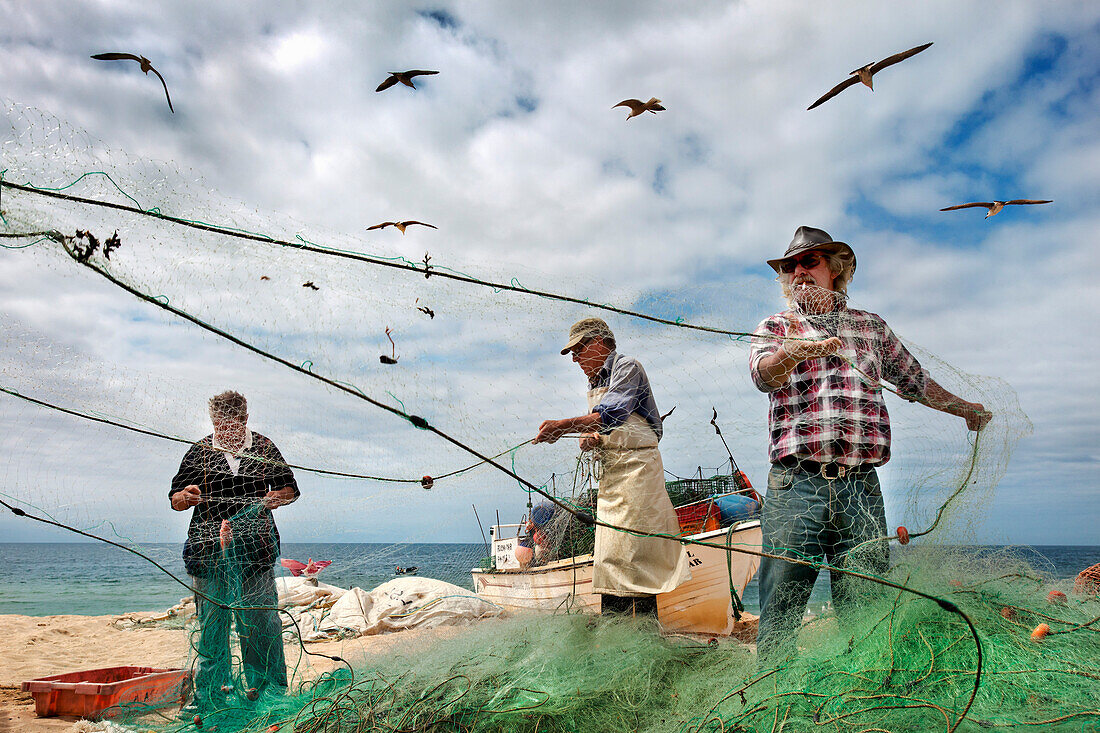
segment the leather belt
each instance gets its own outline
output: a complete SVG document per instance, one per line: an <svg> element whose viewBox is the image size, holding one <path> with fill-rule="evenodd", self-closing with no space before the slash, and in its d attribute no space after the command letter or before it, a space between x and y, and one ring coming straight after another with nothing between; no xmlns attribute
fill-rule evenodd
<svg viewBox="0 0 1100 733"><path fill-rule="evenodd" d="M848 474L869 470L875 466L868 464L861 464L854 466L846 466L835 462L827 463L822 463L792 455L788 455L778 460L777 465L796 470L812 475L818 475L828 480L842 479Z"/></svg>

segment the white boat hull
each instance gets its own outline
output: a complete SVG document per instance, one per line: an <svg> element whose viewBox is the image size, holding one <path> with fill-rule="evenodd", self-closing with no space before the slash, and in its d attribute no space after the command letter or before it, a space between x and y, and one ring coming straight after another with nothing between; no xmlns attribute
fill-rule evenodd
<svg viewBox="0 0 1100 733"><path fill-rule="evenodd" d="M667 631L729 635L734 628L733 605L730 593L731 586L740 597L758 568L760 557L735 551L740 548L759 552L762 537L759 520L739 524L730 535L728 528L692 535L687 538L725 546L728 540L733 552L717 547L687 546L692 578L671 591L657 595L658 619ZM512 611L575 612L600 613L601 595L592 592L592 573L593 559L591 554L568 558L530 569L472 570L474 589L479 597Z"/></svg>

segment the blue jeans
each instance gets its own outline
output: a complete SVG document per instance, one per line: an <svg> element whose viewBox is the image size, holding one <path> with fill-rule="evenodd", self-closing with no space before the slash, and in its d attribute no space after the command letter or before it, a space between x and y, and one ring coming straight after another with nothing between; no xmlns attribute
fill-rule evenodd
<svg viewBox="0 0 1100 733"><path fill-rule="evenodd" d="M828 479L796 469L773 464L769 474L767 492L762 515L763 550L776 555L818 562L828 561L830 565L881 575L889 568L889 551L884 508L878 476L872 467L848 473L844 478ZM794 653L798 629L818 573L818 568L764 557L759 570L760 615L757 640L759 659L765 663L776 662ZM842 621L858 607L861 593L872 593L880 587L832 570L830 576L834 608Z"/></svg>
<svg viewBox="0 0 1100 733"><path fill-rule="evenodd" d="M259 691L269 686L284 692L287 685L286 665L282 640L282 625L275 610L231 610L222 608L196 595L196 601L199 630L196 646L195 700L208 704L224 699L223 686L232 684L230 645L230 619L234 620L241 649L245 687ZM258 606L273 608L278 604L272 568L241 578L218 567L211 578L191 577L195 589L227 605L243 607Z"/></svg>

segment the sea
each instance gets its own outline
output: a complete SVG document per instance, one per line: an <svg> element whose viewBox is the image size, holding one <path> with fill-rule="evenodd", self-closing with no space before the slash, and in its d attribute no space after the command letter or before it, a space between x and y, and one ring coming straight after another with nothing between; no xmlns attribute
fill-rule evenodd
<svg viewBox="0 0 1100 733"><path fill-rule="evenodd" d="M104 543L0 543L0 614L45 615L116 615L136 611L162 611L178 603L190 591L175 578L187 581L179 544L152 544L134 546L144 557ZM395 577L395 568L416 566L418 575L442 580L472 591L471 569L479 565L486 552L483 544L380 544L282 543L282 557L300 560L331 560L333 564L320 573L318 579L338 587L371 589ZM959 548L969 553L1017 556L1028 562L1038 574L1054 582L1071 580L1083 569L1100 562L1100 546L1043 545L1039 546L979 546ZM809 602L809 612L819 612L829 601L828 573L821 573ZM747 611L758 614L757 580L753 579L742 597ZM279 566L276 574L289 574ZM893 549L895 561L900 548Z"/></svg>

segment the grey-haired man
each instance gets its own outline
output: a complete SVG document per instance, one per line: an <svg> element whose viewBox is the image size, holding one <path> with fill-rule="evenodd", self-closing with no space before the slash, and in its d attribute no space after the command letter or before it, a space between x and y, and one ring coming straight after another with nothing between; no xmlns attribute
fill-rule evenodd
<svg viewBox="0 0 1100 733"><path fill-rule="evenodd" d="M184 718L224 707L226 692L237 681L237 691L253 697L261 693L285 694L287 677L273 568L280 551L279 536L271 511L296 500L300 493L291 470L273 441L247 429L247 402L242 394L228 390L210 399L208 405L214 432L189 447L172 482L168 498L176 512L194 508L182 557L197 594L196 602L199 625L193 698L179 713ZM241 650L241 676L233 680L230 643L231 619L234 623Z"/></svg>
<svg viewBox="0 0 1100 733"><path fill-rule="evenodd" d="M790 309L765 319L755 331L750 354L750 372L756 386L769 395L770 474L762 518L764 550L790 558L824 558L839 569L857 563L873 572L884 573L888 567L887 531L883 501L876 469L890 459L890 424L879 380L893 384L904 398L965 419L969 430L981 430L991 417L981 404L964 401L936 383L878 315L846 307L847 287L855 271L856 259L851 247L818 228L800 226L785 254L767 263L776 271ZM760 565L760 616L757 650L764 661L793 653L796 632L818 572L814 567L765 557ZM831 573L833 602L842 617L856 604L856 588L847 574Z"/></svg>
<svg viewBox="0 0 1100 733"><path fill-rule="evenodd" d="M584 318L573 325L561 355L570 354L589 380L588 400L589 412L572 418L543 421L533 442L553 443L562 435L580 433L580 450L595 450L602 469L597 500L597 517L601 522L640 531L676 535L680 528L665 487L663 466L658 444L664 430L646 372L637 360L617 353L615 337L607 323L598 318ZM690 577L686 554L677 542L656 538L640 537L597 525L594 550L593 591L602 594L602 612L656 612L656 594L671 590Z"/></svg>

